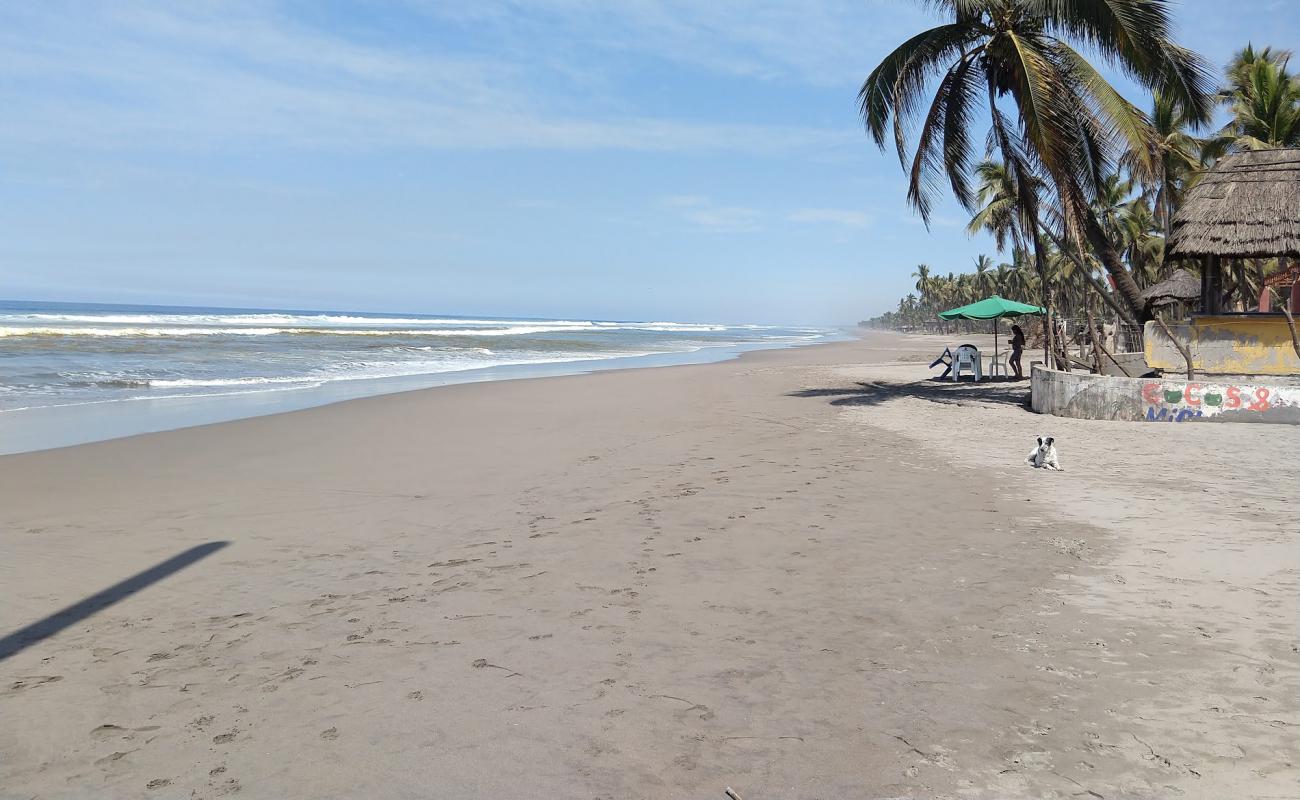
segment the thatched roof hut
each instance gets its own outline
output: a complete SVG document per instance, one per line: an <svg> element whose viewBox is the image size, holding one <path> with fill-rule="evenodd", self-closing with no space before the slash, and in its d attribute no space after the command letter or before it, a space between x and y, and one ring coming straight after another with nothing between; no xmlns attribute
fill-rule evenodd
<svg viewBox="0 0 1300 800"><path fill-rule="evenodd" d="M1172 232L1166 250L1168 257L1215 256L1237 258L1288 256L1300 257L1300 147L1242 152L1224 156L1188 190L1172 223Z"/></svg>
<svg viewBox="0 0 1300 800"><path fill-rule="evenodd" d="M1267 258L1285 256L1300 258L1300 148L1282 148L1238 153L1224 156L1189 189L1172 221L1172 231L1166 246L1166 257L1176 259L1203 258L1201 285L1202 309L1209 314L1220 313L1223 300L1222 259Z"/></svg>
<svg viewBox="0 0 1300 800"><path fill-rule="evenodd" d="M1201 295L1200 279L1183 268L1173 272L1169 278L1150 287L1141 294L1147 306L1160 306L1183 302L1189 302L1197 300Z"/></svg>

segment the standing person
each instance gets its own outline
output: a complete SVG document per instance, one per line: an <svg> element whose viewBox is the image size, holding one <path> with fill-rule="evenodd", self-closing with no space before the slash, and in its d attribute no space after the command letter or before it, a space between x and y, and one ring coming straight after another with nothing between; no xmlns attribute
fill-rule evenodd
<svg viewBox="0 0 1300 800"><path fill-rule="evenodd" d="M1012 338L1010 344L1012 352L1009 361L1009 363L1015 374L1015 379L1019 380L1023 379L1021 360L1022 353L1025 345L1025 335L1019 325L1012 324Z"/></svg>

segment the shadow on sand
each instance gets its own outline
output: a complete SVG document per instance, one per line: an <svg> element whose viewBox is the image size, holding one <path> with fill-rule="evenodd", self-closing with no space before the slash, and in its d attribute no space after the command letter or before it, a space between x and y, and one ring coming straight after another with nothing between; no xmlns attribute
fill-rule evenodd
<svg viewBox="0 0 1300 800"><path fill-rule="evenodd" d="M893 400L910 397L948 405L1009 405L1029 409L1030 395L1028 381L1003 378L974 382L955 382L945 379L930 378L926 380L910 382L867 381L855 382L853 386L840 388L809 389L793 392L788 396L813 398L828 397L833 406L874 406Z"/></svg>
<svg viewBox="0 0 1300 800"><path fill-rule="evenodd" d="M0 662L9 657L152 585L227 546L229 541L214 541L193 547L102 590L53 614L0 638Z"/></svg>

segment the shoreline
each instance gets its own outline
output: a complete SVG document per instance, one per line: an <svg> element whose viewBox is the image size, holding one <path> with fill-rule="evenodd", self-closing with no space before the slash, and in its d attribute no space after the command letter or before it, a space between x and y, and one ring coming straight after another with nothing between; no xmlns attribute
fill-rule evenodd
<svg viewBox="0 0 1300 800"><path fill-rule="evenodd" d="M526 363L380 378L340 379L303 387L156 397L146 396L70 404L28 407L0 412L0 457L69 447L122 438L312 409L343 402L457 385L591 374L600 372L707 364L739 358L747 353L832 344L858 336L852 329L842 329L838 337L829 334L824 341L704 345L692 351L655 353L576 360Z"/></svg>
<svg viewBox="0 0 1300 800"><path fill-rule="evenodd" d="M869 333L851 341L757 352L717 363L443 387L0 459L0 582L7 587L0 628L0 784L17 796L359 796L507 796L702 797L732 785L742 796L1070 797L1087 790L1106 796L1285 796L1300 775L1289 752L1300 670L1294 644L1299 557L1287 499L1288 470L1232 471L1246 455L1294 461L1293 440L1257 426L1148 426L1042 418L1023 409L1016 396L925 382L936 338ZM1050 422L1066 473L1025 469L1026 444ZM113 601L85 615L75 609L107 591ZM1203 470L1168 474L1169 463L1202 463Z"/></svg>

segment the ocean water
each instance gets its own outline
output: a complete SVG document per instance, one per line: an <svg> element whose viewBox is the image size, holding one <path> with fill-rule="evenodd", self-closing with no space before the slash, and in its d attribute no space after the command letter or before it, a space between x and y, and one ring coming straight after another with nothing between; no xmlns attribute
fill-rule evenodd
<svg viewBox="0 0 1300 800"><path fill-rule="evenodd" d="M81 429L75 436L54 437L62 444L330 402L337 399L452 382L584 371L594 368L711 360L739 350L804 344L836 336L835 330L672 321L506 318L326 311L175 307L0 301L0 435L13 439L19 415L32 424L52 416L19 413L59 409L58 424ZM29 435L20 443L0 441L0 453L30 448ZM87 420L107 421L103 437L88 429ZM184 410L205 409L197 416Z"/></svg>

